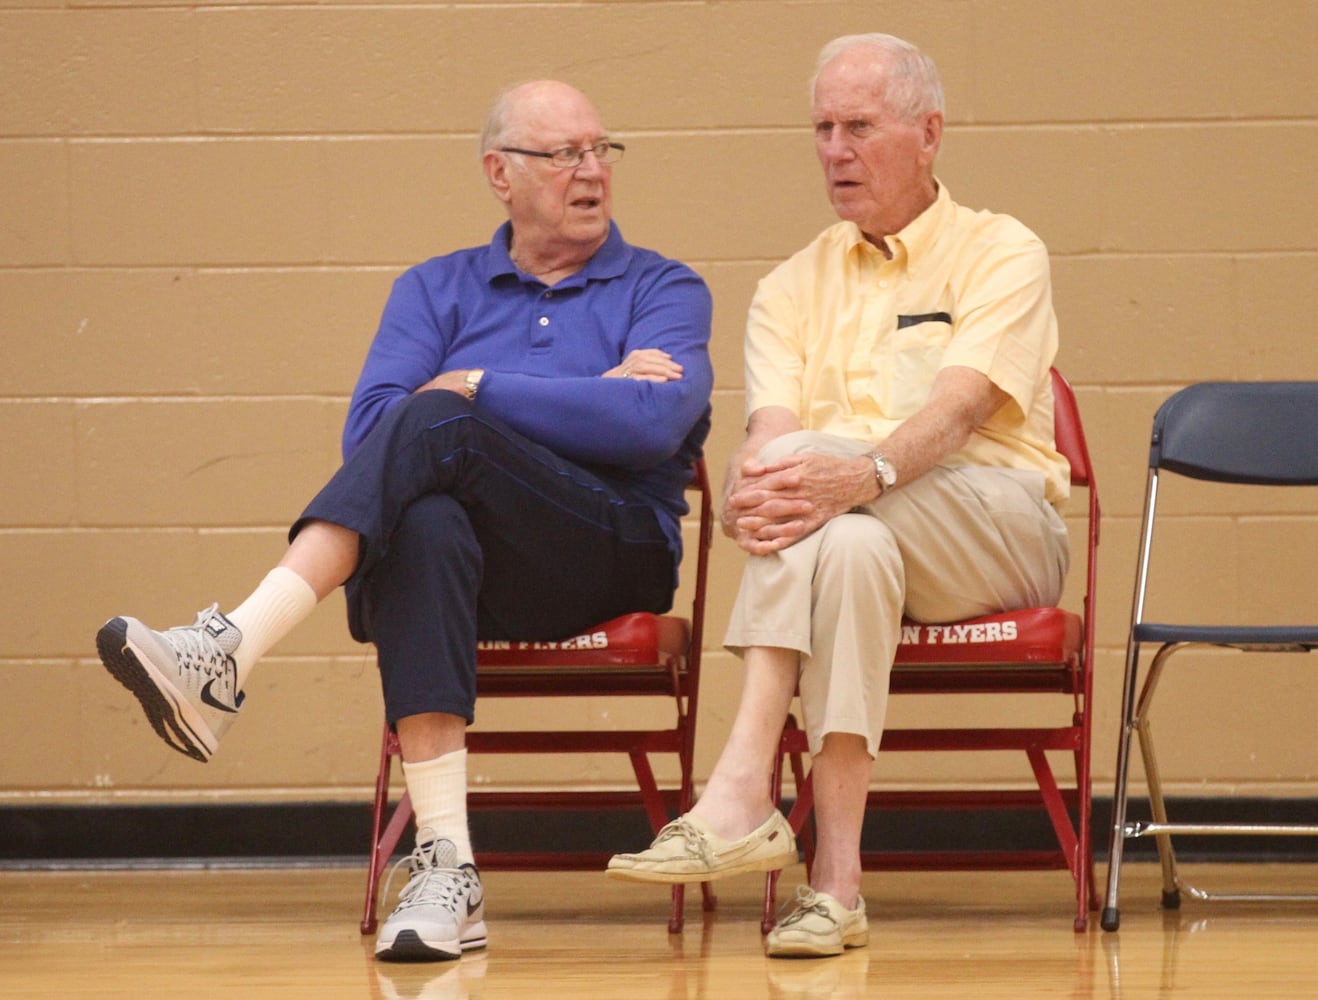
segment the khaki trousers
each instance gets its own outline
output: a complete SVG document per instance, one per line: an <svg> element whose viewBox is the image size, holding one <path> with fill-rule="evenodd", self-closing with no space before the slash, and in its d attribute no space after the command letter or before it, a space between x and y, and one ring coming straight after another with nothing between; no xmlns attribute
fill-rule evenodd
<svg viewBox="0 0 1318 1000"><path fill-rule="evenodd" d="M832 519L818 530L782 551L748 558L725 638L726 647L739 654L755 646L788 648L800 653L799 695L811 754L820 752L826 733L862 734L872 757L876 755L885 720L890 675L904 614L922 623L941 623L1025 607L1054 605L1060 599L1069 562L1067 531L1061 518L1044 498L1044 481L1040 473L975 466L937 468L868 505ZM817 432L799 431L774 440L760 454L763 461L806 451L848 456L869 452L868 444Z"/></svg>

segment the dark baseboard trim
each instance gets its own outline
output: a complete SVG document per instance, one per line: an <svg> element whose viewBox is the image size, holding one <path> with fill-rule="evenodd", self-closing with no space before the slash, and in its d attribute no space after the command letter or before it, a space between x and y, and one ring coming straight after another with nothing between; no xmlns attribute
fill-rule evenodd
<svg viewBox="0 0 1318 1000"><path fill-rule="evenodd" d="M368 803L308 803L98 806L82 805L0 806L0 868L293 866L364 864L369 847L370 807ZM1051 828L1040 813L1021 809L979 812L928 809L870 813L863 843L866 850L983 852L1008 847L1043 850L1054 847ZM482 851L570 850L608 853L648 842L652 834L641 811L554 811L533 813L500 810L472 814L472 840ZM1318 825L1318 799L1197 799L1170 801L1169 814L1177 821L1271 822ZM1187 861L1318 861L1318 837L1186 837L1177 839L1178 856ZM1106 860L1111 802L1095 801L1094 846L1097 860ZM1151 837L1127 841L1123 852L1129 861L1151 860L1157 857ZM1148 817L1147 802L1131 802L1132 819Z"/></svg>

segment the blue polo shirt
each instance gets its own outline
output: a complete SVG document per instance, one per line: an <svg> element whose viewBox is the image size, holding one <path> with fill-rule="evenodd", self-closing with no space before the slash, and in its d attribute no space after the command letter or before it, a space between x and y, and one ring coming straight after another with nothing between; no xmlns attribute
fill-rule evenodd
<svg viewBox="0 0 1318 1000"><path fill-rule="evenodd" d="M603 246L582 270L550 287L515 267L508 252L512 226L505 222L489 244L433 258L406 271L395 282L351 401L343 437L344 456L354 450L389 409L435 376L453 369L485 368L476 406L562 457L586 467L629 497L654 508L675 555L681 555L680 518L687 510L683 489L708 431L713 376L708 354L712 301L704 281L688 266L626 243L614 223ZM685 369L681 380L665 383L599 377L639 347L664 349Z"/></svg>

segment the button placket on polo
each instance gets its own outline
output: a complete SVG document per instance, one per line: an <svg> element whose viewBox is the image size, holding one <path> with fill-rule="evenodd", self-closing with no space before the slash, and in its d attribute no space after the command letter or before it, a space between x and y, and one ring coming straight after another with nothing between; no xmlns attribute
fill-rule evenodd
<svg viewBox="0 0 1318 1000"><path fill-rule="evenodd" d="M530 341L532 350L544 351L552 348L554 319L557 305L553 291L547 288L538 296L537 305L532 316Z"/></svg>

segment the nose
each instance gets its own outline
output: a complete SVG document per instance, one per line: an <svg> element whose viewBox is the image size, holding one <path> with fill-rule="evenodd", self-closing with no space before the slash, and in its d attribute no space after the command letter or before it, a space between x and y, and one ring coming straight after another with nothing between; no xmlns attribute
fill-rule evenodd
<svg viewBox="0 0 1318 1000"><path fill-rule="evenodd" d="M818 154L825 159L833 161L842 159L855 152L845 133L840 130L835 130L826 137L817 137Z"/></svg>
<svg viewBox="0 0 1318 1000"><path fill-rule="evenodd" d="M590 177L599 175L605 172L606 166L592 150L588 149L584 151L583 157L574 169L575 174Z"/></svg>

